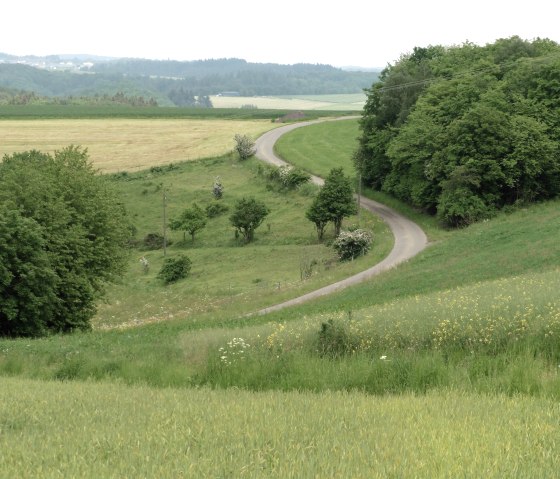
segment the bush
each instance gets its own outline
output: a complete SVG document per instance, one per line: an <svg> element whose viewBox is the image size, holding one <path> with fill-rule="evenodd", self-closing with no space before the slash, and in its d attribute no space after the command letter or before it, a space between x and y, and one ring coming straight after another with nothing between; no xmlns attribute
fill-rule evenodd
<svg viewBox="0 0 560 479"><path fill-rule="evenodd" d="M238 154L241 160L245 160L255 154L255 145L252 139L246 135L235 134L234 139L236 143L235 150Z"/></svg>
<svg viewBox="0 0 560 479"><path fill-rule="evenodd" d="M169 284L175 282L188 276L191 269L192 263L188 257L184 255L180 255L175 258L166 258L162 267L157 276L159 279L163 280L165 284Z"/></svg>
<svg viewBox="0 0 560 479"><path fill-rule="evenodd" d="M320 356L334 358L341 357L350 353L354 350L354 345L351 337L347 331L344 325L337 323L330 319L326 323L322 323L321 328L318 334L317 351Z"/></svg>
<svg viewBox="0 0 560 479"><path fill-rule="evenodd" d="M279 179L283 187L290 189L295 189L301 185L306 183L310 180L311 176L306 172L288 165L278 167L279 175Z"/></svg>
<svg viewBox="0 0 560 479"><path fill-rule="evenodd" d="M372 236L368 231L361 229L357 229L353 231L342 231L338 237L334 240L333 247L337 252L341 261L350 260L366 254L370 249L372 242Z"/></svg>
<svg viewBox="0 0 560 479"><path fill-rule="evenodd" d="M219 216L223 214L229 210L229 207L225 204L221 202L216 201L206 206L205 212L206 211L207 218L214 218Z"/></svg>
<svg viewBox="0 0 560 479"><path fill-rule="evenodd" d="M143 242L143 248L149 250L153 250L162 249L164 245L164 238L162 234L156 233L149 233L144 237ZM168 247L172 243L168 239L166 243Z"/></svg>

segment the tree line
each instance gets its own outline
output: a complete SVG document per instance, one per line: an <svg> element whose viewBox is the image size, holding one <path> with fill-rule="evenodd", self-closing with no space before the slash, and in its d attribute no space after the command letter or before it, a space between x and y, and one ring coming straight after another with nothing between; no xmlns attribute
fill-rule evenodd
<svg viewBox="0 0 560 479"><path fill-rule="evenodd" d="M191 62L180 62L145 60L123 60L97 64L87 70L87 74L79 74L68 71L50 71L20 64L0 63L0 87L31 92L43 97L89 97L106 94L110 96L120 92L130 97L137 96L152 98L161 106L199 106L185 103L186 92L201 106L208 96L233 91L244 96L359 93L376 79L377 72L349 72L326 65L285 65L248 63L243 60L229 59Z"/></svg>
<svg viewBox="0 0 560 479"><path fill-rule="evenodd" d="M377 190L385 191L412 205L437 216L448 226L463 226L488 217L506 206L553 198L560 193L560 45L544 38L528 41L513 36L483 47L468 43L453 47L433 46L418 48L381 72L380 81L367 90L367 100L360 123L362 133L353 159L366 184Z"/></svg>

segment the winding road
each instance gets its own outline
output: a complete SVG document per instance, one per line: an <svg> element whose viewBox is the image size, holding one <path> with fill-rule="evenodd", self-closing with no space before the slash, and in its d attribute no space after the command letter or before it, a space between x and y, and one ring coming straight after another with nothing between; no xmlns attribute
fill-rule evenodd
<svg viewBox="0 0 560 479"><path fill-rule="evenodd" d="M413 257L427 246L427 238L423 230L415 223L406 218L387 206L365 197L361 196L360 201L361 206L382 218L388 225L394 236L394 246L389 255L382 261L364 271L342 280L306 294L278 304L260 310L256 314L264 314L302 303L343 289L349 286L357 284L381 273ZM274 145L281 136L295 129L324 121L326 120L311 121L291 124L274 129L264 134L255 141L256 155L260 160L277 166L288 164L274 154ZM312 181L320 186L324 183L323 179L312 175Z"/></svg>

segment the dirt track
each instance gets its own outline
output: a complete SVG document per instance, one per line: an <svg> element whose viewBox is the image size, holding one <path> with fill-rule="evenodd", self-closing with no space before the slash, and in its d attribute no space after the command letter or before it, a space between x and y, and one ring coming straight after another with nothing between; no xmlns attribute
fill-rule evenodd
<svg viewBox="0 0 560 479"><path fill-rule="evenodd" d="M362 272L301 296L260 310L257 314L264 314L308 301L343 289L349 286L360 283L413 257L425 248L427 244L427 239L425 234L419 226L385 205L361 196L360 201L360 206L379 216L388 224L395 238L394 247L388 256L382 261ZM322 121L322 120L291 124L277 128L262 135L256 142L256 156L261 160L277 166L286 165L284 161L274 154L274 144L282 135L292 130ZM321 178L313 176L312 181L319 185L324 182Z"/></svg>

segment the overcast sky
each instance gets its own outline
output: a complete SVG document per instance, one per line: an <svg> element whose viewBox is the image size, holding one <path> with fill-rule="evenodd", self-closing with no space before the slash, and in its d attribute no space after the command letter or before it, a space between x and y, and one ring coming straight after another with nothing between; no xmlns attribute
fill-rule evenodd
<svg viewBox="0 0 560 479"><path fill-rule="evenodd" d="M452 0L341 0L280 0L276 2L261 0L163 0L148 2L134 0L4 0L1 7L0 52L19 55L32 54L36 55L82 53L109 56L160 59L193 60L216 58L241 58L251 62L294 63L321 63L340 66L384 67L415 47L439 44L455 45L468 41L483 45L515 34L529 40L540 37L560 42L560 30L553 0L472 0L459 2Z"/></svg>

